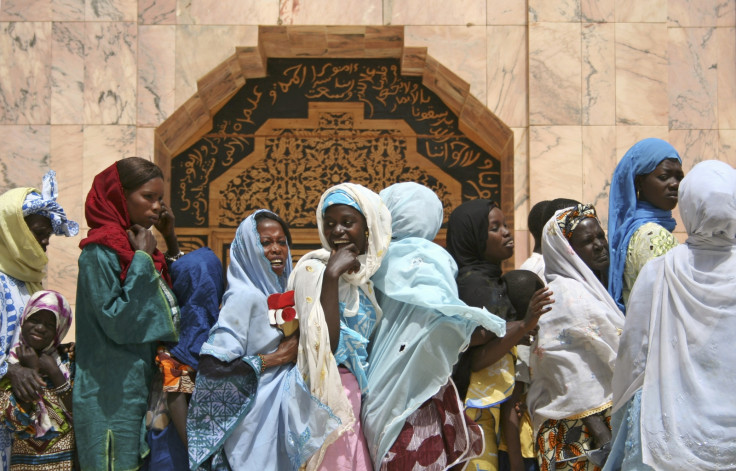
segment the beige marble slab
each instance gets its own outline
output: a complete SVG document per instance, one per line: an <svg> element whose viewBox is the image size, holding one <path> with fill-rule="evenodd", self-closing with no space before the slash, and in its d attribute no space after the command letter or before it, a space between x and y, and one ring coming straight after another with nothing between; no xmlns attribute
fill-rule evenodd
<svg viewBox="0 0 736 471"><path fill-rule="evenodd" d="M138 0L138 24L156 24L160 25L169 24L176 24L177 20L176 16L177 0Z"/></svg>
<svg viewBox="0 0 736 471"><path fill-rule="evenodd" d="M255 46L258 41L258 28L254 26L213 26L181 25L176 28L176 47L175 108L179 107L197 92L197 81L226 59L236 52L235 48L239 46Z"/></svg>
<svg viewBox="0 0 736 471"><path fill-rule="evenodd" d="M85 17L85 0L51 0L52 20L57 21L84 21Z"/></svg>
<svg viewBox="0 0 736 471"><path fill-rule="evenodd" d="M135 156L136 148L136 126L122 125L89 125L84 127L84 136L82 160L83 164L82 187L85 195L90 189L95 176L114 162L125 157Z"/></svg>
<svg viewBox="0 0 736 471"><path fill-rule="evenodd" d="M581 17L581 0L558 0L554 1L544 0L528 0L528 20L530 23L541 22L573 22L580 21Z"/></svg>
<svg viewBox="0 0 736 471"><path fill-rule="evenodd" d="M85 60L85 37L84 30L78 22L53 22L52 27L51 58L51 95L50 104L51 124L84 124L84 82Z"/></svg>
<svg viewBox="0 0 736 471"><path fill-rule="evenodd" d="M138 70L137 117L137 125L142 126L155 126L166 120L174 110L175 96L175 73L176 59L175 55L176 33L176 26L161 25L149 26L140 25L138 29L138 43L139 51L137 59Z"/></svg>
<svg viewBox="0 0 736 471"><path fill-rule="evenodd" d="M677 149L683 162L683 169L686 173L690 171L694 165L702 161L707 160L717 159L719 155L719 134L717 130L670 130L668 141Z"/></svg>
<svg viewBox="0 0 736 471"><path fill-rule="evenodd" d="M529 121L531 125L581 125L581 95L582 91L581 76L582 71L581 58L581 23L534 23L529 25Z"/></svg>
<svg viewBox="0 0 736 471"><path fill-rule="evenodd" d="M582 26L582 121L584 125L614 125L616 120L615 81L615 28L613 24L607 23L587 23Z"/></svg>
<svg viewBox="0 0 736 471"><path fill-rule="evenodd" d="M475 26L471 27L459 26L406 26L405 31L405 46L412 47L427 47L427 53L462 79L470 84L470 91L481 103L486 103L486 71L485 67L486 59L486 35L485 26Z"/></svg>
<svg viewBox="0 0 736 471"><path fill-rule="evenodd" d="M718 127L717 111L719 107L713 106L717 98L718 74L718 43L714 28L677 28L668 28L668 79L669 125L671 129L713 129Z"/></svg>
<svg viewBox="0 0 736 471"><path fill-rule="evenodd" d="M530 179L529 150L529 130L525 127L520 128L512 128L514 135L514 209L515 213L514 222L514 229L519 230L526 230L528 215L530 209L529 188Z"/></svg>
<svg viewBox="0 0 736 471"><path fill-rule="evenodd" d="M617 0L615 7L615 22L645 22L654 23L667 21L667 4L668 0Z"/></svg>
<svg viewBox="0 0 736 471"><path fill-rule="evenodd" d="M486 17L486 0L456 0L452 1L438 0L385 0L383 4L383 11L384 24L399 25L484 25Z"/></svg>
<svg viewBox="0 0 736 471"><path fill-rule="evenodd" d="M39 188L42 182L43 175L48 171L49 157L49 140L50 126L46 125L31 126L27 125L0 125L0 166L3 170L0 174L0 193L16 187L27 186Z"/></svg>
<svg viewBox="0 0 736 471"><path fill-rule="evenodd" d="M718 155L717 159L723 161L736 168L736 129L723 129L719 131L719 142Z"/></svg>
<svg viewBox="0 0 736 471"><path fill-rule="evenodd" d="M718 56L717 81L718 81L716 106L718 111L718 121L720 129L736 129L736 27L716 28L716 36Z"/></svg>
<svg viewBox="0 0 736 471"><path fill-rule="evenodd" d="M530 182L530 202L535 203L542 200L564 197L581 200L583 195L582 126L530 126L529 164Z"/></svg>
<svg viewBox="0 0 736 471"><path fill-rule="evenodd" d="M529 258L533 248L533 239L528 230L514 230L514 237L515 246L514 253L514 268L517 269Z"/></svg>
<svg viewBox="0 0 736 471"><path fill-rule="evenodd" d="M581 0L581 18L583 22L614 22L615 18L616 0Z"/></svg>
<svg viewBox="0 0 736 471"><path fill-rule="evenodd" d="M125 21L123 22L137 21L137 16L138 0L86 0L85 5L85 17L86 21Z"/></svg>
<svg viewBox="0 0 736 471"><path fill-rule="evenodd" d="M593 204L603 227L607 228L608 206L611 180L616 166L619 159L616 152L616 126L582 126L582 158L583 192L581 202Z"/></svg>
<svg viewBox="0 0 736 471"><path fill-rule="evenodd" d="M51 0L3 0L0 3L0 21L21 21L25 22L40 21L50 21L52 18Z"/></svg>
<svg viewBox="0 0 736 471"><path fill-rule="evenodd" d="M668 84L667 49L667 29L665 24L629 23L621 23L615 25L616 49L616 114L617 124L655 126L668 124L668 103L667 88Z"/></svg>
<svg viewBox="0 0 736 471"><path fill-rule="evenodd" d="M50 89L49 76L51 65L51 49L49 40L51 36L51 22L1 22L0 27L0 86L0 124L48 124L50 119L49 112Z"/></svg>
<svg viewBox="0 0 736 471"><path fill-rule="evenodd" d="M526 2L519 1L497 0L486 0L486 23L489 25L527 25L528 11Z"/></svg>
<svg viewBox="0 0 736 471"><path fill-rule="evenodd" d="M669 138L669 130L667 126L626 126L618 125L616 128L616 151L617 161L620 161L629 148L639 141L643 139L652 137L662 139L667 141Z"/></svg>
<svg viewBox="0 0 736 471"><path fill-rule="evenodd" d="M154 145L155 137L154 135L155 127L142 127L138 126L136 130L136 151L135 155L153 161L154 157Z"/></svg>
<svg viewBox="0 0 736 471"><path fill-rule="evenodd" d="M277 24L279 17L279 0L220 0L216 2L209 0L177 0L177 24L188 24L211 25L252 25L265 24L270 25Z"/></svg>
<svg viewBox="0 0 736 471"><path fill-rule="evenodd" d="M487 26L486 32L487 94L487 107L509 126L528 126L527 91L528 87L527 76L527 34L525 26Z"/></svg>
<svg viewBox="0 0 736 471"><path fill-rule="evenodd" d="M278 24L289 25L377 25L383 24L383 9L382 0L344 0L337 2L321 2L297 0L281 0L279 5Z"/></svg>
<svg viewBox="0 0 736 471"><path fill-rule="evenodd" d="M667 13L669 26L693 27L716 26L734 26L734 21L736 18L736 1L732 0L667 0Z"/></svg>
<svg viewBox="0 0 736 471"><path fill-rule="evenodd" d="M86 54L84 91L85 101L85 122L89 124L135 124L137 99L136 100L137 36L136 23L110 22L86 22L85 27L85 50Z"/></svg>

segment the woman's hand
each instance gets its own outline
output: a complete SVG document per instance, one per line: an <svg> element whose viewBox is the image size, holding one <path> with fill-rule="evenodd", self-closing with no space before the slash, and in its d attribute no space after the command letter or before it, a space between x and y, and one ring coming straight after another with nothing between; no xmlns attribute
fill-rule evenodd
<svg viewBox="0 0 736 471"><path fill-rule="evenodd" d="M276 351L270 354L266 354L262 355L266 363L266 367L268 368L296 362L298 350L299 332L298 330L291 335L282 339Z"/></svg>
<svg viewBox="0 0 736 471"><path fill-rule="evenodd" d="M16 364L10 364L6 374L9 378L12 386L12 391L16 398L22 402L29 403L36 400L45 384L39 373L32 369Z"/></svg>
<svg viewBox="0 0 736 471"><path fill-rule="evenodd" d="M525 317L523 321L525 331L529 332L536 328L540 317L547 312L551 310L551 306L549 306L555 302L551 297L553 293L547 286L536 291L530 300Z"/></svg>
<svg viewBox="0 0 736 471"><path fill-rule="evenodd" d="M326 272L333 277L337 278L345 273L352 274L360 270L361 265L357 258L359 254L357 246L353 243L343 245L338 248L333 250L327 263Z"/></svg>
<svg viewBox="0 0 736 471"><path fill-rule="evenodd" d="M136 250L140 250L144 251L150 255L152 255L156 248L157 243L154 235L142 226L136 224L127 230L129 240L133 249Z"/></svg>
<svg viewBox="0 0 736 471"><path fill-rule="evenodd" d="M21 366L32 369L38 371L40 366L39 358L34 349L29 346L25 345L19 345L17 352L18 359Z"/></svg>
<svg viewBox="0 0 736 471"><path fill-rule="evenodd" d="M75 350L75 342L71 342L66 344L62 344L57 347L57 351L59 355L62 355L67 354L70 360L72 361L74 360Z"/></svg>
<svg viewBox="0 0 736 471"><path fill-rule="evenodd" d="M180 251L177 237L175 231L175 217L172 211L163 201L161 205L162 209L159 215L159 220L154 226L161 234L165 241L167 248L167 253L171 256L176 256Z"/></svg>

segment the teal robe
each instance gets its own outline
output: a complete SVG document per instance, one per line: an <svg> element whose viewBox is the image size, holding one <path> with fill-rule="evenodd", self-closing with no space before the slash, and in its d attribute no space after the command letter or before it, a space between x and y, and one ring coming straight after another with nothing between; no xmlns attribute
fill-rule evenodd
<svg viewBox="0 0 736 471"><path fill-rule="evenodd" d="M143 251L136 251L124 282L120 280L121 267L115 252L105 246L90 244L84 248L80 257L76 304L76 358L77 368L73 394L74 424L79 459L82 469L97 470L113 469L117 471L138 469L141 460L149 451L145 441L145 420L147 401L155 366L154 360L158 341L178 341L176 324L178 309L173 295L156 270L152 258Z"/></svg>

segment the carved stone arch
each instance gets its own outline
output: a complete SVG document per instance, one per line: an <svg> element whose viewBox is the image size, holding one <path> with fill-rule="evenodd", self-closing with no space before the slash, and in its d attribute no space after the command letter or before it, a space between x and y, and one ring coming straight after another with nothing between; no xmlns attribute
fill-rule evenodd
<svg viewBox="0 0 736 471"><path fill-rule="evenodd" d="M468 84L427 54L427 48L405 47L403 26L260 26L257 47L238 47L234 54L198 81L198 91L155 130L155 161L163 169L176 216L180 243L186 250L209 245L225 263L237 224L257 207L273 209L291 224L295 244L292 253L296 257L319 245L314 210L321 192L336 182L354 181L377 191L394 182L414 180L433 188L443 202L446 217L462 201L481 197L499 200L509 227L513 227L513 132L470 93ZM437 239L442 244L446 232L443 228Z"/></svg>

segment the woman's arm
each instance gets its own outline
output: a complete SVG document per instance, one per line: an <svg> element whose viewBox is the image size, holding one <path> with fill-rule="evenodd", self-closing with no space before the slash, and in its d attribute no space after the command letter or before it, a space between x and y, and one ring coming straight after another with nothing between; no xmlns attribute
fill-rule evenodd
<svg viewBox="0 0 736 471"><path fill-rule="evenodd" d="M360 263L357 259L358 253L357 247L353 243L343 245L339 249L333 250L328 261L323 277L320 298L320 302L324 313L325 321L328 327L330 346L333 353L337 350L340 337L339 282L340 276L345 273L352 273L357 272L360 268Z"/></svg>

